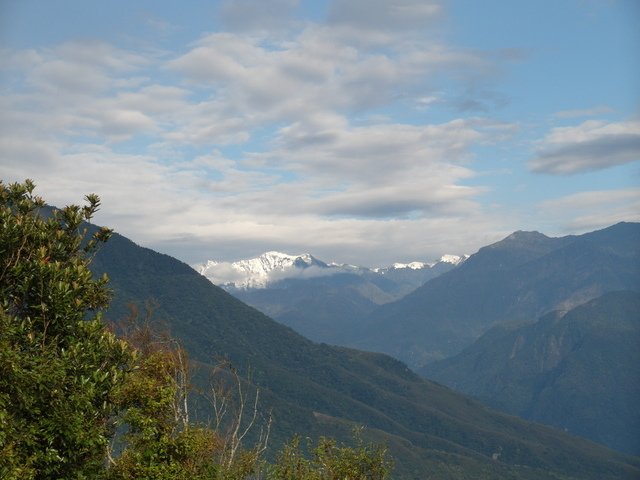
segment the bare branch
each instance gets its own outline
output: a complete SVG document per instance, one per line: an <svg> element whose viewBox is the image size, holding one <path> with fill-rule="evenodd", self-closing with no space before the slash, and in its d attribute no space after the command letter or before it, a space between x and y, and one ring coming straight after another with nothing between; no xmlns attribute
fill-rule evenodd
<svg viewBox="0 0 640 480"><path fill-rule="evenodd" d="M259 418L260 389L256 388L255 395L249 396L250 377L243 381L236 369L224 360L218 364L214 370L214 375L221 377L218 381L212 380L210 390L207 396L212 405L215 419L215 428L222 438L223 442L223 447L220 453L220 463L227 468L231 468L242 450L243 443L250 431L254 429ZM256 444L250 451L256 459L266 450L271 428L272 420L270 413L265 424L261 425ZM230 380L233 384L235 395L231 395L231 391L226 387ZM233 411L229 411L230 401L234 406ZM228 424L225 432L220 432Z"/></svg>

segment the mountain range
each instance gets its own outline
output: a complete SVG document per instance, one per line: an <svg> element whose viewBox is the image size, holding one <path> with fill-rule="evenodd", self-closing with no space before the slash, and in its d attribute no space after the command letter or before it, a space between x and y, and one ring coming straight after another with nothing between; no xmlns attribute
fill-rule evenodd
<svg viewBox="0 0 640 480"><path fill-rule="evenodd" d="M598 304L611 310L609 332L603 336L581 312L588 311L589 300L602 293L622 289L636 289L626 294L639 296L638 224L619 224L603 230L579 236L551 238L537 232L516 232L502 241L484 248L455 270L451 264L439 273L434 265L427 271L424 264L398 266L383 270L386 276L367 278L372 269L359 268L359 274L340 273L329 276L299 276L272 282L260 288L226 288L236 296L315 341L381 350L408 362L422 374L477 398L494 407L525 418L551 424L625 452L638 454L640 423L633 407L640 399L640 377L632 366L640 363L628 346L635 333L625 326L619 336L617 321L629 323L631 314L640 317L640 308L627 307L626 318L617 318L610 298L626 298L617 293L602 297ZM390 289L380 282L400 273L411 275L426 271L434 276L450 271L443 279L430 279L419 291L397 302L395 314L385 326L377 323L376 316L392 306L379 307L391 301ZM579 344L554 330L565 324L550 322L547 318L564 318L573 320L573 331L580 331ZM453 339L464 350L458 355L439 362L420 365L416 360L432 359L449 354ZM434 344L446 328L450 330L438 346L442 350L429 358L419 347L429 346L426 337ZM425 316L425 324L402 325L413 311ZM428 318L435 313L442 313L443 324L434 326ZM378 345L366 345L372 336L371 331L382 332ZM518 350L517 358L510 357L527 337L529 349ZM452 334L452 329L460 328L467 346ZM425 303L422 295L432 295L430 304ZM473 344L473 327L480 338ZM533 321L553 309L542 321ZM448 279L446 290L438 283ZM615 375L609 373L615 364Z"/></svg>
<svg viewBox="0 0 640 480"><path fill-rule="evenodd" d="M538 232L516 232L496 243L482 248L458 267L431 280L399 300L379 306L361 322L360 338L351 344L359 348L386 353L406 362L413 368L419 369L430 363L459 353L495 325L506 322L532 321L549 312L556 310L563 312L611 291L624 290L640 291L640 224L623 222L604 229L580 235L552 238Z"/></svg>
<svg viewBox="0 0 640 480"><path fill-rule="evenodd" d="M308 253L297 255L292 255L275 251L269 251L255 258L240 260L233 262L224 262L213 260L208 260L203 263L192 265L197 271L208 278L213 283L226 289L248 289L265 288L285 279L302 279L341 274L351 274L367 277L390 277L401 283L419 285L429 278L434 276L428 272L433 270L437 271L445 265L451 265L455 266L463 262L467 257L447 254L442 256L437 262L427 263L415 261L408 263L395 263L391 266L380 268L363 267L346 264L328 263L320 260Z"/></svg>
<svg viewBox="0 0 640 480"><path fill-rule="evenodd" d="M400 298L432 279L464 262L467 256L444 255L438 261L430 263L414 262L406 264L398 263L382 268L373 268L324 262L309 254L292 255L276 252L268 252L258 257L231 263L210 261L192 266L210 280L241 300L314 341L348 346L359 339L363 319L380 305Z"/></svg>
<svg viewBox="0 0 640 480"><path fill-rule="evenodd" d="M243 374L251 370L253 384L261 389L264 409L272 409L275 418L273 441L276 445L296 432L304 436L332 435L345 440L354 424L366 424L369 437L387 443L396 460L395 479L417 478L602 479L637 478L640 474L640 460L550 428L490 410L481 404L447 388L421 378L400 362L385 355L314 343L245 304L214 285L187 265L170 257L138 246L117 233L96 256L92 266L96 275L107 272L115 296L105 316L114 320L127 314L129 304L153 301L156 321L165 324L183 344L200 368L205 369L221 356L228 358Z"/></svg>

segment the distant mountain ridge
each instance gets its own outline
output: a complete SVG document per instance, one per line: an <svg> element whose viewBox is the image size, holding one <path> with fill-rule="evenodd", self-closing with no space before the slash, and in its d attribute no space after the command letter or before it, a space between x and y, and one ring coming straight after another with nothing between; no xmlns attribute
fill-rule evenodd
<svg viewBox="0 0 640 480"><path fill-rule="evenodd" d="M209 260L202 264L193 265L194 269L217 285L238 288L264 288L271 282L290 277L296 277L305 275L310 276L314 274L313 270L307 270L312 267L317 267L315 274L321 276L330 266L309 254L291 255L274 251L269 251L255 258L230 262L220 262L213 260Z"/></svg>
<svg viewBox="0 0 640 480"><path fill-rule="evenodd" d="M210 261L194 266L197 271L241 300L314 341L347 346L352 344L360 337L362 320L380 305L402 297L431 279L462 264L468 256L444 255L439 261L428 263L422 262L396 263L389 267L375 268L324 262L309 254L291 255L272 251L255 258L231 263Z"/></svg>
<svg viewBox="0 0 640 480"><path fill-rule="evenodd" d="M212 260L192 265L194 269L206 277L213 283L228 289L240 289L263 288L278 281L288 279L309 278L346 273L361 275L384 275L396 270L426 270L434 268L437 264L450 264L455 266L463 262L468 256L445 254L436 262L428 263L415 261L408 263L395 263L391 266L380 268L365 267L346 264L328 263L320 260L308 253L293 255L270 250L255 258L239 260L234 262L223 262Z"/></svg>
<svg viewBox="0 0 640 480"><path fill-rule="evenodd" d="M499 242L482 248L458 267L431 280L401 299L380 306L362 322L362 338L352 345L359 348L387 353L406 362L416 370L431 362L456 354L472 343L493 325L503 322L533 320L553 310L565 311L610 291L631 290L640 291L640 224L623 222L604 229L584 234L552 238L537 232L515 232Z"/></svg>

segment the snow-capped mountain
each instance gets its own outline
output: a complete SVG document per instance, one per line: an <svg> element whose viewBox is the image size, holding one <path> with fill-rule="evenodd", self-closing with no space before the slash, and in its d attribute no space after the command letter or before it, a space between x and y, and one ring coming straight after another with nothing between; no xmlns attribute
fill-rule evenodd
<svg viewBox="0 0 640 480"><path fill-rule="evenodd" d="M210 260L204 263L193 265L193 268L206 277L213 283L227 288L246 289L266 288L270 284L280 280L289 279L301 279L332 275L340 273L348 273L362 276L398 274L404 272L430 270L445 264L456 266L464 261L469 256L443 255L438 262L426 263L417 261L408 263L394 263L391 267L377 268L363 267L345 264L327 263L317 259L310 254L292 255L274 251L269 251L255 258L242 260L234 262L221 262Z"/></svg>
<svg viewBox="0 0 640 480"><path fill-rule="evenodd" d="M388 273L392 271L432 269L438 265L449 264L457 266L469 258L469 255L463 255L461 256L457 255L445 254L436 262L432 262L428 263L416 261L408 263L395 263L388 267L370 269L374 272L384 274Z"/></svg>
<svg viewBox="0 0 640 480"><path fill-rule="evenodd" d="M439 262L444 263L448 263L452 264L456 266L460 264L469 258L470 255L466 254L461 256L448 254L444 254L440 259Z"/></svg>
<svg viewBox="0 0 640 480"><path fill-rule="evenodd" d="M404 269L408 268L413 270L417 270L432 266L434 264L428 264L421 262L412 262L408 264L399 263L395 263L389 268L398 269Z"/></svg>
<svg viewBox="0 0 640 480"><path fill-rule="evenodd" d="M296 277L310 277L322 275L324 271L331 268L326 264L309 254L292 255L271 251L263 254L256 258L241 260L234 262L219 262L210 260L203 264L193 266L199 273L205 276L214 284L239 288L265 288L269 283L286 278Z"/></svg>

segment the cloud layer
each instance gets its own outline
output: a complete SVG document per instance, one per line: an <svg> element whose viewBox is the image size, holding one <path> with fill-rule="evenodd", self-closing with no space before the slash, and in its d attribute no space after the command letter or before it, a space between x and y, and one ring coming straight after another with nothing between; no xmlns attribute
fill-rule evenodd
<svg viewBox="0 0 640 480"><path fill-rule="evenodd" d="M542 140L540 148L536 156L530 163L531 170L535 172L555 174L571 174L588 171L599 170L640 160L640 122L632 121L613 123L590 120L576 126L555 128Z"/></svg>
<svg viewBox="0 0 640 480"><path fill-rule="evenodd" d="M211 258L233 260L260 254L266 250L309 251L328 260L375 265L439 258L444 253L466 253L522 227L507 201L488 203L485 199L499 188L490 175L500 157L511 163L511 141L523 142L521 126L498 113L512 100L497 87L509 63L524 60L518 48L495 51L464 48L447 41L441 25L447 14L442 2L416 0L374 1L337 0L326 4L324 14L305 18L297 0L244 1L221 2L217 11L218 29L194 33L189 43L164 47L128 39L124 46L98 39L73 39L46 47L0 50L0 164L5 182L33 178L44 198L59 205L79 201L86 192L100 193L104 207L97 219L142 243L173 254L191 263ZM555 128L538 141L528 169L543 174L576 174L637 161L640 131L637 121L587 121L574 126ZM584 109L557 115L565 119L610 111L600 106L596 112ZM181 30L154 16L164 36ZM515 172L522 166L510 163L500 171Z"/></svg>

